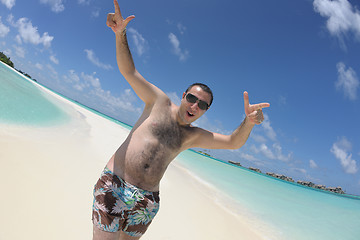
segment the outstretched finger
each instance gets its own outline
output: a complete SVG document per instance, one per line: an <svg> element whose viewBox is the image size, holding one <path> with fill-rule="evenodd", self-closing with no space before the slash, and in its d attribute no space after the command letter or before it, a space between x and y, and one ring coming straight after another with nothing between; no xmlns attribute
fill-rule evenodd
<svg viewBox="0 0 360 240"><path fill-rule="evenodd" d="M248 93L246 90L243 94L244 98L244 102L245 110L249 105L249 98Z"/></svg>
<svg viewBox="0 0 360 240"><path fill-rule="evenodd" d="M136 17L134 15L130 15L132 16L127 17L124 21L126 25L133 19Z"/></svg>
<svg viewBox="0 0 360 240"><path fill-rule="evenodd" d="M253 105L254 109L260 109L268 107L270 107L270 104L268 103L258 103L260 104L255 104Z"/></svg>
<svg viewBox="0 0 360 240"><path fill-rule="evenodd" d="M115 13L116 15L119 14L121 16L120 8L117 0L114 0Z"/></svg>

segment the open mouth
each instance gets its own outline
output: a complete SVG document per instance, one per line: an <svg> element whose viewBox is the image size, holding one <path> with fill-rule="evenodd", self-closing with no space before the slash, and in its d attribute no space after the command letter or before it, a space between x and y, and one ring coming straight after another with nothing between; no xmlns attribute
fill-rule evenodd
<svg viewBox="0 0 360 240"><path fill-rule="evenodd" d="M187 111L187 113L189 117L193 117L195 115Z"/></svg>

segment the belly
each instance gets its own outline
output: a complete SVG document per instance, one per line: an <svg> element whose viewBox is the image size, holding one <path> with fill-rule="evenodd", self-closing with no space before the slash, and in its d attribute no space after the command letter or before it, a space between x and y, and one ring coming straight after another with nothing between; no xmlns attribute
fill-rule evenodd
<svg viewBox="0 0 360 240"><path fill-rule="evenodd" d="M158 116L145 118L137 123L125 141L116 152L113 163L113 168L115 173L126 181L145 190L156 191L159 189L159 183L170 162L174 159L181 149L184 135L180 127L168 116L162 116L161 114Z"/></svg>
<svg viewBox="0 0 360 240"><path fill-rule="evenodd" d="M164 174L169 164L177 154L172 151L170 151L162 144L156 141L147 141L143 145L139 143L133 146L130 144L127 146L123 144L118 150L112 159L112 168L114 173L126 181L142 189L150 191L158 191L160 181Z"/></svg>

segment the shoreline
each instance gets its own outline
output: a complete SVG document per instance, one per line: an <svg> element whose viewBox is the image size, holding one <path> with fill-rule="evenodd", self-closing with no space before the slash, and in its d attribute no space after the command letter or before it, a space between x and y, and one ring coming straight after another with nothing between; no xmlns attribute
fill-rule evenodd
<svg viewBox="0 0 360 240"><path fill-rule="evenodd" d="M187 239L191 240L200 239L208 239L212 240L225 239L254 240L260 240L265 239L250 226L248 222L235 213L231 212L227 207L221 205L224 201L214 198L213 189L209 188L200 182L186 169L176 162L170 164L160 185L160 210L157 217L156 217L143 238L144 240L161 239L171 239L182 240ZM179 202L183 204L179 206L175 204ZM176 185L176 191L173 190ZM166 225L166 231L163 230Z"/></svg>
<svg viewBox="0 0 360 240"><path fill-rule="evenodd" d="M53 90L38 82L26 76L17 70L0 61L2 64L26 80L46 91L48 93L53 96L58 100L63 101L64 99L68 103L74 107L79 107L106 119L119 125L131 131L132 126L126 123L116 119L101 112L97 110L87 106L79 102ZM266 177L269 177L276 180L294 185L295 186L317 191L341 197L354 199L356 200L360 200L360 195L356 195L347 193L342 194L331 192L327 190L319 189L288 181L273 177L261 172L260 173L252 170L245 167L235 165L224 160L218 159L214 157L192 149L188 149L188 150L209 158L216 161L221 162L234 167L239 167L242 169L256 173Z"/></svg>
<svg viewBox="0 0 360 240"><path fill-rule="evenodd" d="M1 151L1 155L8 160L1 163L0 178L2 183L8 182L11 178L12 186L1 186L11 197L1 201L1 205L10 206L3 211L4 216L11 216L1 220L0 237L7 239L20 239L25 238L38 239L45 234L61 232L56 239L62 239L68 237L72 240L74 236L91 238L92 230L91 216L92 194L92 188L113 151L110 147L99 146L101 138L90 139L81 147L77 142L83 138L83 133L74 133L70 142L65 134L57 129L47 128L39 134L37 129L30 129L23 135L25 127L20 127L17 132L10 129L11 135L0 130L0 144L5 147L7 151ZM178 240L187 239L220 239L225 236L229 239L236 239L251 240L262 239L245 224L217 204L211 196L205 194L208 190L189 176L184 170L178 167L176 163L172 163L161 182L160 189L161 206L159 213L142 239L170 239ZM17 218L29 223L22 232L16 231L17 227L9 222L16 222ZM118 133L123 131L122 138L126 136L126 129L116 126ZM92 137L96 137L105 127L101 126ZM42 219L47 219L40 229L38 226ZM26 205L22 204L24 192L26 197ZM86 145L91 146L92 151L88 153ZM78 227L79 232L74 232L73 225ZM90 124L95 124L96 119L92 119ZM112 138L119 137L119 134L114 134ZM25 189L19 192L13 189ZM13 178L14 171L18 177ZM108 131L115 130L108 127ZM61 145L60 152L57 145ZM67 222L68 216L72 220ZM27 216L22 216L25 211ZM240 233L243 238L238 238ZM44 232L43 227L48 228ZM57 144L54 143L56 137ZM76 201L71 201L75 197Z"/></svg>
<svg viewBox="0 0 360 240"><path fill-rule="evenodd" d="M27 80L32 82L43 90L73 109L74 115L69 123L43 127L35 127L19 126L0 123L0 143L2 147L0 151L1 158L6 160L0 162L0 177L2 190L7 197L2 198L1 204L6 207L3 211L3 217L0 221L0 239L42 239L46 236L51 236L51 239L91 239L92 233L91 211L93 187L100 175L103 168L112 155L129 134L130 130L83 107L55 93L32 80ZM160 185L160 192L161 204L159 213L147 232L142 239L172 239L177 240L190 239L234 239L253 240L262 239L257 233L251 230L247 224L220 207L204 187L193 179L182 169L177 166L175 161L169 167ZM22 231L18 231L18 221L28 223L21 226Z"/></svg>

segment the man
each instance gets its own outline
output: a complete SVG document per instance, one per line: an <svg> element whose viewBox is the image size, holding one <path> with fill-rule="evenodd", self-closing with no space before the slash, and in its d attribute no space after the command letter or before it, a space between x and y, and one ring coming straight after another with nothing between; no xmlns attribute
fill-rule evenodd
<svg viewBox="0 0 360 240"><path fill-rule="evenodd" d="M158 88L147 81L136 71L128 45L126 35L126 26L135 16L123 19L117 0L114 0L115 13L108 14L107 25L114 31L116 38L116 51L118 67L120 71L136 93L145 104L144 111L126 139L109 161L94 189L93 221L94 225L93 239L139 239L145 232L159 208L159 183L170 162L181 152L187 149L196 147L214 149L237 149L244 145L251 131L255 124L260 124L263 120L262 108L271 106L267 103L250 105L247 92L244 92L244 101L246 118L236 130L230 135L224 135L207 131L190 124L196 120L204 114L211 105L213 96L211 91L205 84L192 84L183 94L180 106L173 104L167 95Z"/></svg>

